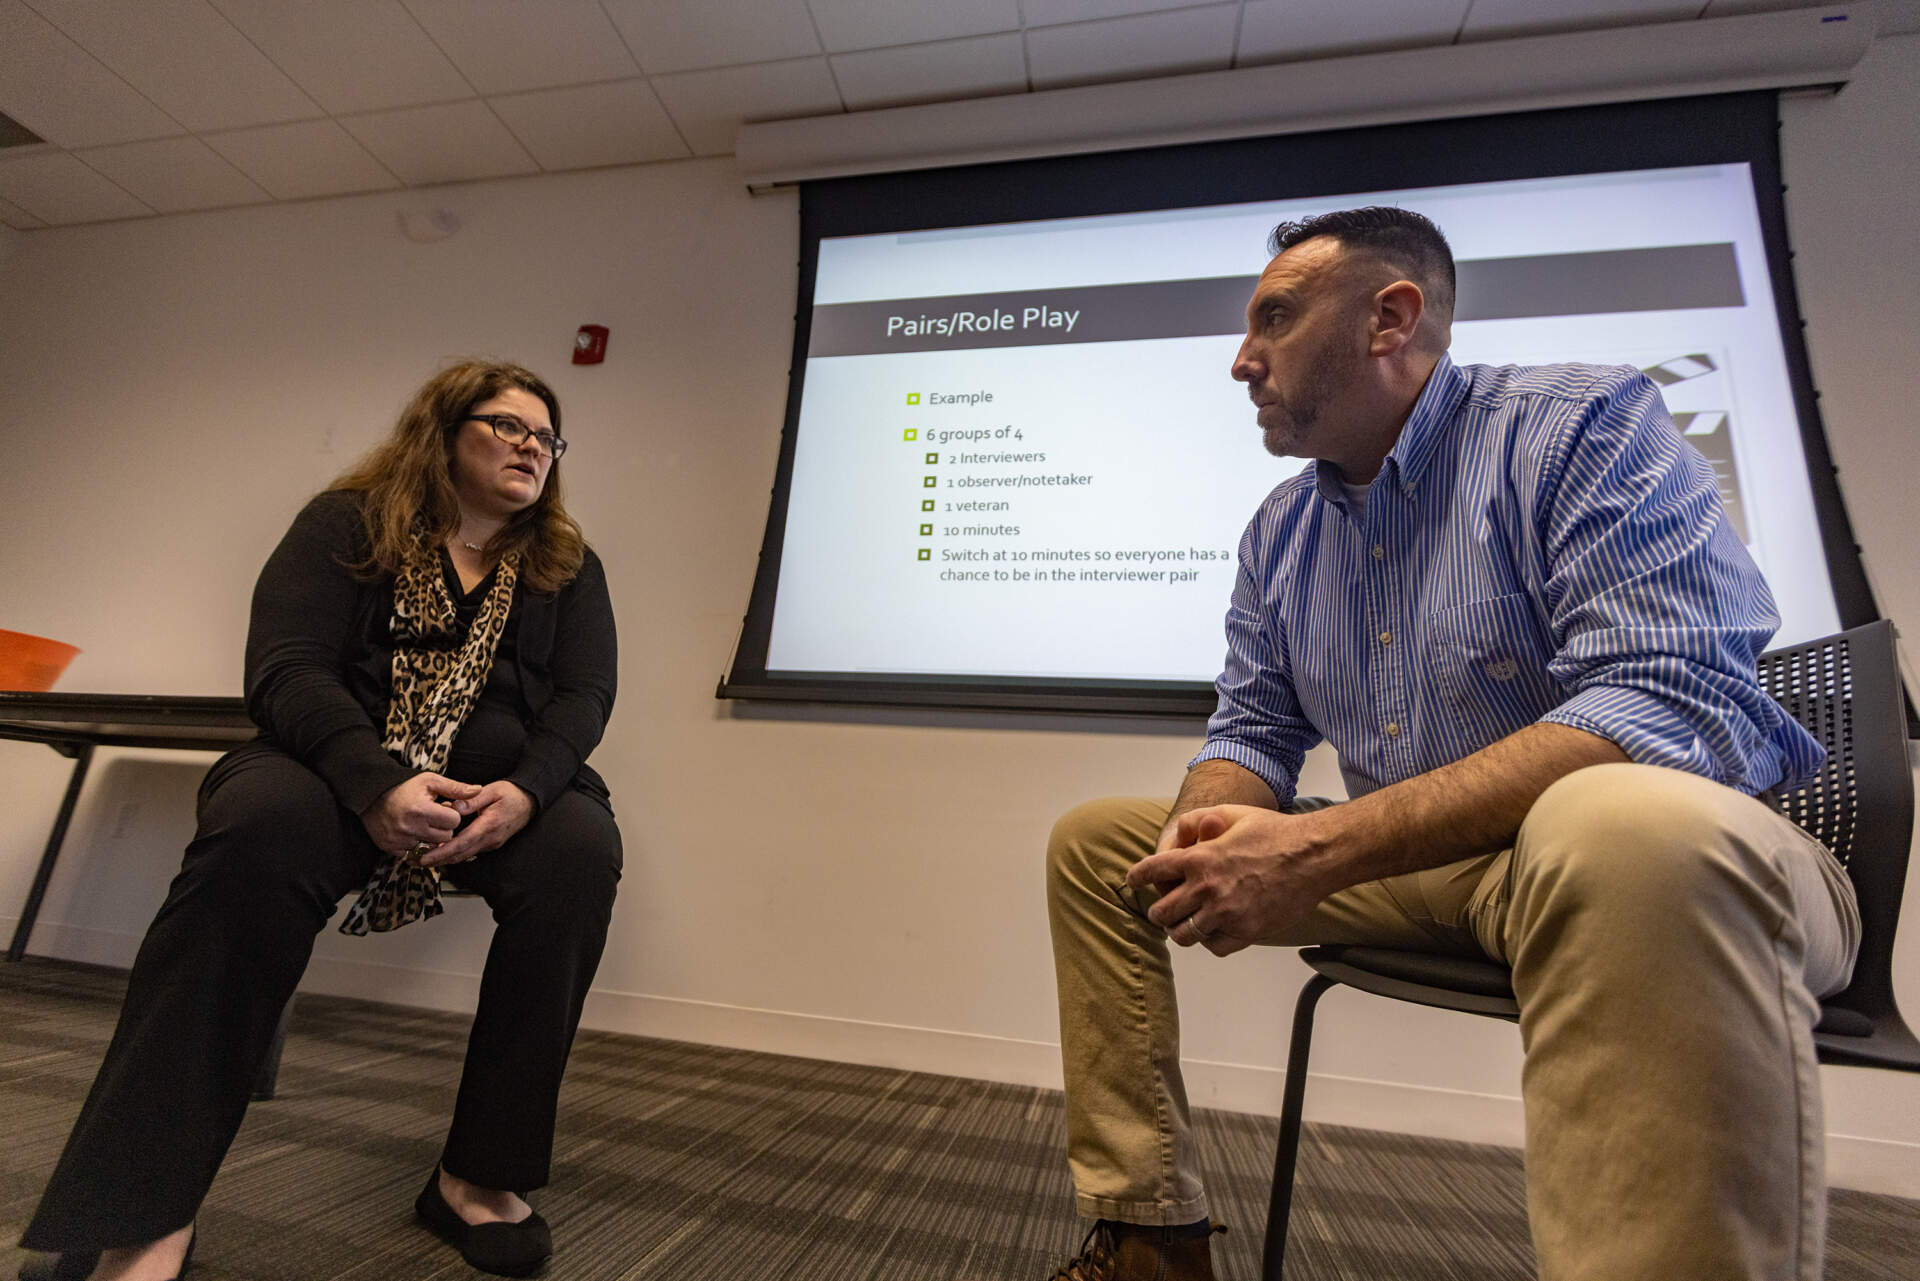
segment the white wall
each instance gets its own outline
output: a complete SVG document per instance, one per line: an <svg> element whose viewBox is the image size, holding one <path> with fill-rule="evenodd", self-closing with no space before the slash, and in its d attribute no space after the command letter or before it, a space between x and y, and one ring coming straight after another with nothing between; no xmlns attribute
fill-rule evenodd
<svg viewBox="0 0 1920 1281"><path fill-rule="evenodd" d="M797 230L792 196L746 197L725 160L692 162L28 233L0 249L0 403L8 412L0 544L0 625L69 639L84 647L62 689L237 693L247 594L265 552L300 502L385 430L402 399L442 358L471 351L510 355L550 374L567 406L569 500L607 561L623 642L621 704L595 761L611 782L628 845L628 871L588 1022L600 1027L1034 1083L1057 1084L1056 1029L1037 857L1055 812L1091 794L1172 791L1199 725L909 712L749 714L712 699L747 599L776 455L791 337ZM1788 103L1785 142L1800 279L1831 438L1885 607L1897 619L1920 619L1920 573L1906 559L1917 309L1913 101L1920 100L1920 37L1882 41L1840 98ZM1468 1138L1518 1141L1518 1040L1508 1027L1337 992L1325 1002L1308 1111L1320 1119ZM103 752L42 915L36 952L126 965L192 828L191 792L204 758ZM1276 1109L1290 1003L1304 970L1290 953L1180 958L1192 1089L1202 1105ZM323 935L308 988L455 1007L470 1005L487 932L480 906L461 903L443 920L370 941ZM1920 1090L1911 1079L1828 1072L1836 1181L1920 1195ZM17 911L58 800L66 766L45 749L0 742L0 911ZM396 212L442 206L461 215L463 230L432 246L401 238ZM608 363L581 370L562 363L582 322L611 326ZM1920 922L1900 955L1902 996L1920 1015ZM1338 792L1330 760L1314 757L1305 790Z"/></svg>
<svg viewBox="0 0 1920 1281"><path fill-rule="evenodd" d="M1782 149L1789 227L1815 382L1841 486L1879 607L1905 633L1901 649L1910 689L1920 687L1920 565L1911 554L1920 463L1915 407L1920 401L1920 129L1920 33L1877 40L1850 86L1835 98L1791 98L1782 104ZM1837 1181L1920 1197L1920 1076L1853 1069L1824 1069L1829 1133L1855 1137L1829 1147ZM1895 958L1896 992L1910 1023L1920 1016L1920 865L1910 870Z"/></svg>

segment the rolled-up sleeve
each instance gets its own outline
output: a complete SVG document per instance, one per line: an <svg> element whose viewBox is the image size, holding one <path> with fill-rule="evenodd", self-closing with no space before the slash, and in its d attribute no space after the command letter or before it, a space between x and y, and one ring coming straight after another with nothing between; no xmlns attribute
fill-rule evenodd
<svg viewBox="0 0 1920 1281"><path fill-rule="evenodd" d="M1568 697L1540 718L1607 737L1635 761L1696 773L1748 793L1819 765L1818 747L1808 738L1802 760L1790 760L1777 737L1785 714L1758 686L1754 662L1780 622L1769 588L1726 516L1712 466L1679 436L1653 383L1635 371L1619 370L1610 373L1569 416L1550 447L1557 456L1539 473L1555 479L1538 494L1535 511L1548 620L1557 648L1548 668Z"/></svg>
<svg viewBox="0 0 1920 1281"><path fill-rule="evenodd" d="M1228 760L1262 778L1282 806L1294 799L1303 756L1320 740L1320 734L1305 717L1293 685L1284 636L1263 600L1262 544L1257 537L1258 517L1240 540L1238 573L1226 617L1227 654L1221 675L1216 679L1217 707L1209 721L1207 741L1188 767L1214 759Z"/></svg>

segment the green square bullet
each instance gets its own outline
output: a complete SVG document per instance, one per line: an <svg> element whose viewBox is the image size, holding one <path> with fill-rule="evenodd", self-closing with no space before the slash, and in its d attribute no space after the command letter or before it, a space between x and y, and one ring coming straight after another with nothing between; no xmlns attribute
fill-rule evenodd
<svg viewBox="0 0 1920 1281"><path fill-rule="evenodd" d="M925 512L930 512L934 510L935 506L935 500L928 499L921 502L921 510Z"/></svg>
<svg viewBox="0 0 1920 1281"><path fill-rule="evenodd" d="M922 548L917 551L917 559L920 561L930 561L930 549Z"/></svg>
<svg viewBox="0 0 1920 1281"><path fill-rule="evenodd" d="M937 477L930 475L924 478L924 487L931 488L937 487Z"/></svg>
<svg viewBox="0 0 1920 1281"><path fill-rule="evenodd" d="M919 534L922 536L931 536L933 532L933 527L931 523L922 523L919 527Z"/></svg>
<svg viewBox="0 0 1920 1281"><path fill-rule="evenodd" d="M927 465L937 465L939 456L937 452L927 452L924 460Z"/></svg>
<svg viewBox="0 0 1920 1281"><path fill-rule="evenodd" d="M917 430L909 428L904 430L903 440L910 442L917 440Z"/></svg>
<svg viewBox="0 0 1920 1281"><path fill-rule="evenodd" d="M907 395L906 402L909 406L919 405L921 397L919 393L912 393Z"/></svg>

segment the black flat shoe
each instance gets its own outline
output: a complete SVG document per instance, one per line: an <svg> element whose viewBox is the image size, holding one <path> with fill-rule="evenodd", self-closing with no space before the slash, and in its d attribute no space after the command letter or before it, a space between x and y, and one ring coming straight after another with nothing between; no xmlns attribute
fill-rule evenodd
<svg viewBox="0 0 1920 1281"><path fill-rule="evenodd" d="M549 1226L536 1211L517 1223L495 1222L469 1226L445 1200L438 1187L439 1172L436 1167L415 1204L416 1215L443 1240L455 1247L469 1264L482 1271L503 1276L521 1277L533 1274L553 1252Z"/></svg>
<svg viewBox="0 0 1920 1281"><path fill-rule="evenodd" d="M85 1252L66 1252L56 1255L44 1255L23 1265L18 1274L20 1281L88 1281L98 1263L100 1251ZM189 1270L197 1237L197 1231L190 1238L179 1272L172 1281L182 1281Z"/></svg>

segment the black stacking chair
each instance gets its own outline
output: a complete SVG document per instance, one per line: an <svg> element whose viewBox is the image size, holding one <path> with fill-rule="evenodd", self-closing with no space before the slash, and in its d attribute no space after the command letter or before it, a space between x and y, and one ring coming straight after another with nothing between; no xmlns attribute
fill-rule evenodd
<svg viewBox="0 0 1920 1281"><path fill-rule="evenodd" d="M1891 961L1912 836L1913 786L1908 762L1905 715L1891 623L1883 620L1817 641L1769 652L1758 661L1761 686L1827 747L1828 762L1809 785L1779 799L1782 812L1830 848L1845 867L1857 893L1862 924L1860 952L1849 988L1823 1002L1814 1038L1821 1063L1920 1071L1920 1044L1899 1015L1892 986ZM1486 961L1361 946L1321 946L1304 949L1300 956L1316 971L1300 993L1294 1019L1262 1268L1263 1281L1281 1281L1314 1010L1321 994L1337 983L1390 998L1512 1021L1519 1019L1508 967Z"/></svg>

